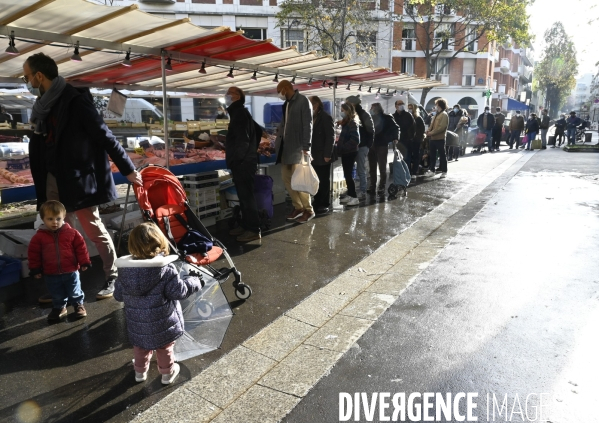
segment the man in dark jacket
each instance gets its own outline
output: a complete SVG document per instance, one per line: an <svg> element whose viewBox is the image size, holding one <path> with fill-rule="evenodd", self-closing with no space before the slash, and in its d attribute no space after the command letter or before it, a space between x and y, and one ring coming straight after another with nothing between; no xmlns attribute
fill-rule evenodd
<svg viewBox="0 0 599 423"><path fill-rule="evenodd" d="M547 135L550 124L550 118L548 115L548 110L543 108L540 121L540 130L542 142L542 149L546 149L547 147Z"/></svg>
<svg viewBox="0 0 599 423"><path fill-rule="evenodd" d="M231 171L239 199L242 217L242 221L240 226L230 231L230 235L237 236L237 242L248 242L261 239L259 214L254 192L254 176L257 170L257 150L261 133L257 133L253 118L245 107L245 95L241 89L233 86L229 88L225 96L225 102L230 121L226 138L226 160L227 166Z"/></svg>
<svg viewBox="0 0 599 423"><path fill-rule="evenodd" d="M495 151L499 151L499 148L503 131L503 127L506 116L501 112L501 108L497 106L496 111L494 116L495 122L493 129L493 135L492 133L493 141L493 147Z"/></svg>
<svg viewBox="0 0 599 423"><path fill-rule="evenodd" d="M401 98L395 102L396 111L393 114L396 124L399 126L400 132L398 147L409 169L411 166L411 161L412 153L410 148L414 138L415 128L415 121L413 116L406 109L405 103Z"/></svg>
<svg viewBox="0 0 599 423"><path fill-rule="evenodd" d="M312 165L319 179L319 187L317 192L314 197L312 205L316 214L321 214L328 213L330 209L330 183L331 161L335 140L335 136L334 121L331 115L326 112L322 102L318 96L311 96L309 99L312 105L313 113L313 122L312 145L311 149L312 157Z"/></svg>
<svg viewBox="0 0 599 423"><path fill-rule="evenodd" d="M575 145L576 139L576 130L578 126L582 124L582 120L576 116L576 111L570 111L570 117L566 120L567 136L567 145Z"/></svg>
<svg viewBox="0 0 599 423"><path fill-rule="evenodd" d="M511 117L508 128L510 132L509 143L511 150L515 142L517 148L519 148L521 132L525 129L525 120L518 109L515 114Z"/></svg>
<svg viewBox="0 0 599 423"><path fill-rule="evenodd" d="M564 137L564 133L566 126L566 119L565 114L561 114L560 119L555 122L555 144L551 147L556 149L556 145L560 147L563 142Z"/></svg>
<svg viewBox="0 0 599 423"><path fill-rule="evenodd" d="M357 174L359 178L360 192L357 197L360 199L365 199L367 187L366 162L369 151L373 144L375 134L372 116L367 111L362 108L360 96L349 96L345 101L353 105L360 121L359 131L360 135L360 141L358 153L356 160L357 168Z"/></svg>
<svg viewBox="0 0 599 423"><path fill-rule="evenodd" d="M373 146L370 148L368 156L370 171L370 186L368 190L370 194L374 195L376 194L383 195L386 189L387 175L387 166L388 146L390 142L396 143L399 138L399 128L392 115L384 113L380 103L372 103L370 111L374 123L375 135ZM380 180L377 189L377 165L379 170Z"/></svg>
<svg viewBox="0 0 599 423"><path fill-rule="evenodd" d="M30 92L38 96L32 111L31 122L35 127L30 146L30 162L37 198L38 207L48 200L57 200L64 204L67 210L66 220L72 227L77 217L84 232L97 248L102 261L106 279L104 287L97 295L97 300L112 297L117 273L115 262L117 257L113 242L100 219L97 205L116 200L117 196L108 156L130 183L142 185L141 178L127 154L105 124L96 109L88 89L77 89L69 84L59 75L57 66L53 59L40 52L29 57L23 65L24 78ZM41 302L52 302L48 295L39 298Z"/></svg>
<svg viewBox="0 0 599 423"><path fill-rule="evenodd" d="M495 124L495 120L493 115L489 113L489 108L488 106L484 108L484 113L479 116L477 121L477 125L479 129L479 133L483 133L486 134L486 141L488 145L489 151L491 152L493 151L492 130Z"/></svg>

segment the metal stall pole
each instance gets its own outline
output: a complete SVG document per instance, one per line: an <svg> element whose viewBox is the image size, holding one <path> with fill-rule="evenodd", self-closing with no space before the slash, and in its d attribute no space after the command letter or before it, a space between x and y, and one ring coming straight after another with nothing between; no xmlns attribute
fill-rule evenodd
<svg viewBox="0 0 599 423"><path fill-rule="evenodd" d="M161 62L162 88L163 98L163 113L164 129L163 127L165 146L166 164L167 170L170 166L170 153L168 133L168 113L167 99L166 78L166 59L167 53L163 49L162 53Z"/></svg>
<svg viewBox="0 0 599 423"><path fill-rule="evenodd" d="M330 210L333 210L334 192L334 162L331 161L330 164L331 164L330 169ZM336 82L333 86L333 101L331 113L334 123L335 121L336 98L336 84L337 86Z"/></svg>

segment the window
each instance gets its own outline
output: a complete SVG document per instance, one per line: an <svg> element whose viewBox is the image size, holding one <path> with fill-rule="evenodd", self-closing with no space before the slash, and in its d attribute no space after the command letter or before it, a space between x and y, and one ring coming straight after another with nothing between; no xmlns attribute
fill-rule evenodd
<svg viewBox="0 0 599 423"><path fill-rule="evenodd" d="M449 74L449 59L436 59L434 65L434 70L435 74Z"/></svg>
<svg viewBox="0 0 599 423"><path fill-rule="evenodd" d="M476 73L475 71L476 63L476 59L464 59L463 62L463 74L465 74L472 75Z"/></svg>
<svg viewBox="0 0 599 423"><path fill-rule="evenodd" d="M264 28L246 28L240 27L236 29L239 30L243 30L244 32L244 36L251 39L256 40L266 40L267 38L267 30Z"/></svg>
<svg viewBox="0 0 599 423"><path fill-rule="evenodd" d="M416 51L416 34L413 23L404 23L402 30L402 50L407 51Z"/></svg>
<svg viewBox="0 0 599 423"><path fill-rule="evenodd" d="M401 65L401 71L402 73L411 74L409 75L414 74L414 65L415 59L413 58L402 58Z"/></svg>
<svg viewBox="0 0 599 423"><path fill-rule="evenodd" d="M404 0L404 10L403 8L404 15L417 16L418 14L418 6L414 4L410 4L408 0Z"/></svg>
<svg viewBox="0 0 599 423"><path fill-rule="evenodd" d="M455 24L453 23L442 23L437 26L437 27L435 31L435 37L440 38L447 38L454 37L455 31Z"/></svg>
<svg viewBox="0 0 599 423"><path fill-rule="evenodd" d="M356 42L357 46L356 47L358 55L359 53L369 54L376 51L377 39L377 32L373 31L357 31Z"/></svg>
<svg viewBox="0 0 599 423"><path fill-rule="evenodd" d="M466 51L477 51L477 47L476 36L477 38L476 28L472 26L468 26L466 29L466 38L465 36Z"/></svg>
<svg viewBox="0 0 599 423"><path fill-rule="evenodd" d="M288 47L295 46L298 52L304 52L306 49L306 35L304 30L296 29L289 29L287 30L282 30L282 47Z"/></svg>

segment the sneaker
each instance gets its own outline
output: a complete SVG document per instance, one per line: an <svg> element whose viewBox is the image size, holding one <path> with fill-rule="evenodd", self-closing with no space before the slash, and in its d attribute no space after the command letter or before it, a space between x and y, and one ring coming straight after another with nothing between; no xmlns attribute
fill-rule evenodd
<svg viewBox="0 0 599 423"><path fill-rule="evenodd" d="M66 307L60 308L62 309L53 308L47 317L48 321L59 321L64 318L67 314L67 310Z"/></svg>
<svg viewBox="0 0 599 423"><path fill-rule="evenodd" d="M340 202L341 204L345 204L345 203L349 202L352 197L346 196L347 197L340 198Z"/></svg>
<svg viewBox="0 0 599 423"><path fill-rule="evenodd" d="M38 300L39 303L44 304L52 303L52 297L50 294L46 294L39 297Z"/></svg>
<svg viewBox="0 0 599 423"><path fill-rule="evenodd" d="M237 242L248 242L261 239L261 235L258 231L258 233L251 231L243 231L245 232L236 238Z"/></svg>
<svg viewBox="0 0 599 423"><path fill-rule="evenodd" d="M556 148L556 146L554 145L552 146L550 147L552 148Z"/></svg>
<svg viewBox="0 0 599 423"><path fill-rule="evenodd" d="M174 363L170 374L163 374L162 377L161 383L164 385L168 385L172 383L178 375L180 371L180 367L178 363Z"/></svg>
<svg viewBox="0 0 599 423"><path fill-rule="evenodd" d="M446 178L447 176L447 172L442 172L440 176L440 178Z"/></svg>
<svg viewBox="0 0 599 423"><path fill-rule="evenodd" d="M360 204L360 202L358 198L356 197L352 197L346 204L346 206L355 206Z"/></svg>
<svg viewBox="0 0 599 423"><path fill-rule="evenodd" d="M115 278L110 278L112 279L107 280L102 290L100 290L96 296L97 299L105 299L113 297L113 295L115 287Z"/></svg>
<svg viewBox="0 0 599 423"><path fill-rule="evenodd" d="M304 211L302 210L293 210L291 213L286 216L286 219L291 221L294 220L298 219L299 217L303 215Z"/></svg>
<svg viewBox="0 0 599 423"><path fill-rule="evenodd" d="M229 231L229 235L234 236L238 236L242 235L245 231L245 229L241 226L239 226Z"/></svg>
<svg viewBox="0 0 599 423"><path fill-rule="evenodd" d="M423 176L426 177L433 177L435 175L434 171L433 173L430 169L426 171Z"/></svg>
<svg viewBox="0 0 599 423"><path fill-rule="evenodd" d="M148 371L141 373L135 372L135 381L138 382L142 382L147 380Z"/></svg>
<svg viewBox="0 0 599 423"><path fill-rule="evenodd" d="M302 216L298 219L295 222L303 224L308 222L314 218L315 217L315 213L313 211L312 213L305 211Z"/></svg>
<svg viewBox="0 0 599 423"><path fill-rule="evenodd" d="M83 304L77 304L74 306L75 316L78 318L82 318L87 316L86 310Z"/></svg>

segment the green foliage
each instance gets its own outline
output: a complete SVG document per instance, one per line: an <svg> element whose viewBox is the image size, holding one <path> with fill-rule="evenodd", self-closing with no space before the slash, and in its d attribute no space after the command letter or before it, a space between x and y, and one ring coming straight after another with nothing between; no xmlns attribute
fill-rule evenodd
<svg viewBox="0 0 599 423"><path fill-rule="evenodd" d="M372 11L364 7L369 3L364 3L360 0L287 0L279 5L280 10L276 17L278 26L283 31L298 29L305 30L305 36L306 50L317 50L323 55L329 55L336 60L344 59L355 61L360 61L365 64L371 64L376 57L376 36L377 24L372 18Z"/></svg>
<svg viewBox="0 0 599 423"><path fill-rule="evenodd" d="M543 54L542 60L535 65L535 80L537 81L539 89L546 92L547 101L549 101L552 114L556 113L565 103L568 96L574 88L576 84L575 76L578 71L578 63L576 55L576 49L573 42L566 32L562 22L556 22L544 34L546 45Z"/></svg>

